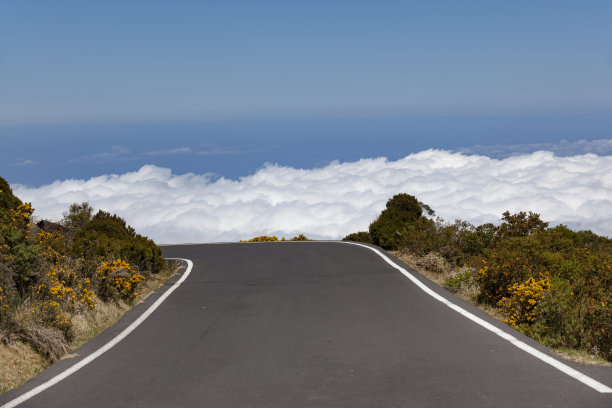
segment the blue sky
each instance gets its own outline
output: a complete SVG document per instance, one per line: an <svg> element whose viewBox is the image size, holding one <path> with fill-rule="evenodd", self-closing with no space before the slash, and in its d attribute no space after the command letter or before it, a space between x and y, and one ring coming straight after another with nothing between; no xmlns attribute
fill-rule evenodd
<svg viewBox="0 0 612 408"><path fill-rule="evenodd" d="M448 220L459 218L476 223L497 221L503 211L533 210L552 222L612 235L612 30L610 1L275 1L44 1L5 1L0 4L0 172L24 200L31 201L39 216L57 220L72 202L88 201L95 207L119 214L138 230L164 243L235 240L259 234L292 236L297 233L333 239L367 227L394 193L412 193Z"/></svg>
<svg viewBox="0 0 612 408"><path fill-rule="evenodd" d="M524 144L543 148L560 141L610 139L612 132L612 3L605 1L557 2L447 1L416 2L400 1L311 1L307 2L235 1L118 1L90 2L61 1L7 1L0 6L0 87L0 173L11 182L38 185L61 179L131 171L145 164L167 166L178 172L208 172L231 178L249 175L268 162L310 169L330 162L382 156L394 159L429 148L458 149L503 157Z"/></svg>
<svg viewBox="0 0 612 408"><path fill-rule="evenodd" d="M213 119L353 117L424 115L467 115L610 112L612 105L612 41L609 17L612 13L612 4L607 1L516 1L417 2L403 1L311 1L307 2L233 1L118 1L90 2L60 1L3 2L0 18L0 64L2 95L0 123L67 122L167 119Z"/></svg>

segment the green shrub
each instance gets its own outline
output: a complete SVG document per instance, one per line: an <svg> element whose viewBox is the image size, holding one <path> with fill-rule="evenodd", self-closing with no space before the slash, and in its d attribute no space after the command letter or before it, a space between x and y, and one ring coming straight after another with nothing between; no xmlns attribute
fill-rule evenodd
<svg viewBox="0 0 612 408"><path fill-rule="evenodd" d="M351 241L367 243L373 243L372 238L369 232L365 231L361 231L356 233L352 233L348 235L341 240L346 241Z"/></svg>
<svg viewBox="0 0 612 408"><path fill-rule="evenodd" d="M473 282L474 273L470 270L466 270L466 271L459 273L455 277L449 278L445 280L444 285L445 286L457 289L459 289L464 286L469 285Z"/></svg>
<svg viewBox="0 0 612 408"><path fill-rule="evenodd" d="M304 234L299 234L299 235L292 238L288 241L310 241L309 237L308 239Z"/></svg>
<svg viewBox="0 0 612 408"><path fill-rule="evenodd" d="M558 277L551 277L551 291L544 301L539 303L539 319L532 325L523 325L520 329L548 346L555 347L563 347L587 350L612 362L612 294L603 287L596 287L600 284L610 283L608 278L608 282L598 282L597 286L580 282L574 282Z"/></svg>
<svg viewBox="0 0 612 408"><path fill-rule="evenodd" d="M496 247L488 252L482 266L478 272L476 279L480 289L479 297L479 301L492 305L496 305L502 298L510 296L510 289L514 284L524 282L530 277L537 277L539 272L545 272L540 264L535 266L529 253L533 251L537 252L538 250L532 247L530 240L523 238L511 238L503 241Z"/></svg>
<svg viewBox="0 0 612 408"><path fill-rule="evenodd" d="M263 235L261 236L255 237L248 240L247 242L272 242L279 241L278 237L276 236L269 236Z"/></svg>
<svg viewBox="0 0 612 408"><path fill-rule="evenodd" d="M537 231L544 231L548 225L548 223L543 221L539 218L539 214L530 211L529 213L521 212L515 214L511 214L507 211L502 214L502 223L498 229L499 235L504 238L511 237L521 237L530 235Z"/></svg>
<svg viewBox="0 0 612 408"><path fill-rule="evenodd" d="M89 259L123 259L136 266L141 271L148 271L152 273L159 273L166 263L161 255L161 249L151 240L135 233L134 229L126 224L125 220L116 215L112 215L100 210L75 236L73 248L73 254L77 256L82 255Z"/></svg>
<svg viewBox="0 0 612 408"><path fill-rule="evenodd" d="M23 297L27 291L29 286L35 284L37 275L33 273L34 267L41 257L39 246L35 245L20 244L15 245L11 251L14 256L13 261L15 273L14 278L16 286Z"/></svg>
<svg viewBox="0 0 612 408"><path fill-rule="evenodd" d="M424 219L420 223L424 207L433 215L429 207L421 204L414 196L403 193L393 196L386 204L386 208L382 211L380 215L369 227L369 233L372 239L372 243L386 249L395 250L414 241L413 238L419 240L425 231L431 228L430 220Z"/></svg>

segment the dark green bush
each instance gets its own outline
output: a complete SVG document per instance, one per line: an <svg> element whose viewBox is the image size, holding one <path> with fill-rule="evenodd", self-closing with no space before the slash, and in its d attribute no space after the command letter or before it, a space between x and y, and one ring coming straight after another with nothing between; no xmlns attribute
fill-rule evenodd
<svg viewBox="0 0 612 408"><path fill-rule="evenodd" d="M4 178L0 177L0 211L3 209L10 209L14 210L20 205L22 204L21 200L14 195L8 183Z"/></svg>
<svg viewBox="0 0 612 408"><path fill-rule="evenodd" d="M296 236L288 240L290 241L310 241L309 237L308 239L304 234L300 234Z"/></svg>
<svg viewBox="0 0 612 408"><path fill-rule="evenodd" d="M41 257L39 245L17 244L12 250L14 261L13 265L15 274L13 278L16 286L22 296L25 295L31 285L35 284L37 275L35 266Z"/></svg>
<svg viewBox="0 0 612 408"><path fill-rule="evenodd" d="M135 233L134 229L126 224L125 220L116 215L112 215L100 210L76 235L74 240L73 251L74 255L82 255L89 259L99 258L106 259L123 259L138 267L140 271L145 272L158 273L166 263L161 255L161 250L152 240Z"/></svg>
<svg viewBox="0 0 612 408"><path fill-rule="evenodd" d="M546 229L549 223L543 221L539 218L539 214L530 211L529 213L521 212L515 214L511 214L507 211L502 214L502 222L497 231L502 238L527 236L537 231L542 231Z"/></svg>
<svg viewBox="0 0 612 408"><path fill-rule="evenodd" d="M352 233L348 235L341 240L346 241L351 241L367 243L373 243L372 238L369 232L365 231L361 231L356 233Z"/></svg>
<svg viewBox="0 0 612 408"><path fill-rule="evenodd" d="M417 221L422 217L423 209L421 204L414 196L403 193L394 196L386 203L386 207L375 221L369 226L369 233L372 239L372 243L386 249L398 249L410 239L406 236L409 232L414 235L423 230L423 223L417 226Z"/></svg>

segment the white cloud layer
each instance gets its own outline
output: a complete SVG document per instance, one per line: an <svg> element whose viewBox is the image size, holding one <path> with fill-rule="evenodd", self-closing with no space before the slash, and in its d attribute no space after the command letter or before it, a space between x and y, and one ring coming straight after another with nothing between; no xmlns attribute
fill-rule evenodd
<svg viewBox="0 0 612 408"><path fill-rule="evenodd" d="M402 192L412 194L435 210L438 215L449 221L459 218L474 223L497 222L504 211L535 211L552 224L563 223L575 229L590 229L599 234L612 236L612 156L585 155L562 157L543 151L497 160L484 156L428 150L394 161L379 157L344 163L334 162L324 167L307 170L268 164L253 174L236 180L214 179L208 174L192 174L174 175L170 169L147 165L134 172L118 175L106 175L85 180L64 180L37 188L18 185L13 190L21 199L32 203L39 217L58 220L71 203L87 201L95 207L120 215L141 234L149 236L159 243L235 241L265 234L290 237L302 233L317 239L338 239L349 233L367 229L393 195Z"/></svg>

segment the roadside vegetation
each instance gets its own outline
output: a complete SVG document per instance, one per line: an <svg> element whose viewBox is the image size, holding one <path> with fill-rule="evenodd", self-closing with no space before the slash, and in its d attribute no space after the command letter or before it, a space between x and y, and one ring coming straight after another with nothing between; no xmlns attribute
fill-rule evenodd
<svg viewBox="0 0 612 408"><path fill-rule="evenodd" d="M503 213L500 225L486 224L476 226L461 220L449 223L437 217L430 207L408 194L397 194L387 202L386 207L368 230L347 235L344 240L370 243L391 251L411 266L463 298L478 305L501 318L504 322L546 345L561 350L580 350L612 363L612 240L589 231L574 231L563 225L551 227L534 212Z"/></svg>
<svg viewBox="0 0 612 408"><path fill-rule="evenodd" d="M280 242L303 241L312 241L303 234L299 234L299 235L289 239L284 238L283 236L280 240L277 236L268 236L264 235L255 237L248 240L240 240L240 242Z"/></svg>
<svg viewBox="0 0 612 408"><path fill-rule="evenodd" d="M151 240L138 234L119 217L102 211L95 212L88 203L72 204L60 223L33 220L33 207L14 196L7 182L0 177L0 359L3 363L0 367L0 393L17 386L53 362L65 356L115 322L124 312L167 279L173 270L162 257L160 248Z"/></svg>

